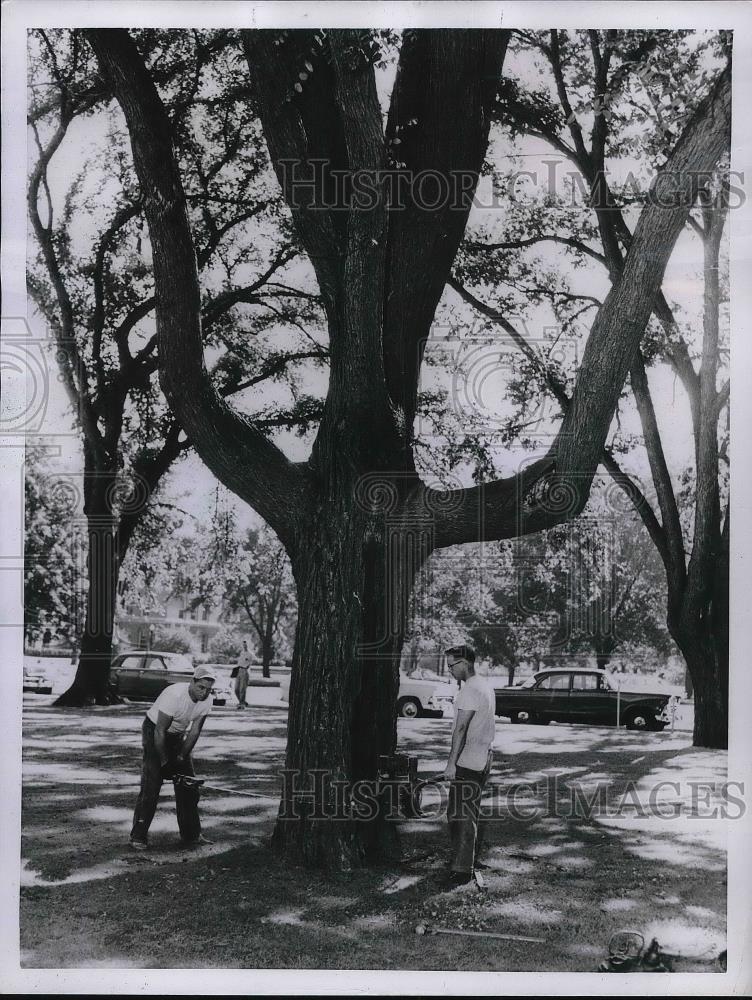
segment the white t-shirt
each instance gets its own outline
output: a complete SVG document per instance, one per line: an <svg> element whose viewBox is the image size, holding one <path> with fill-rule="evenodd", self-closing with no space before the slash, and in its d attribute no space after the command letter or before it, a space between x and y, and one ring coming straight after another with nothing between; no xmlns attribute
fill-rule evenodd
<svg viewBox="0 0 752 1000"><path fill-rule="evenodd" d="M467 731L465 744L457 762L458 766L476 771L483 771L487 765L489 751L495 736L495 693L485 678L475 674L464 682L454 700L455 720L459 710L474 711Z"/></svg>
<svg viewBox="0 0 752 1000"><path fill-rule="evenodd" d="M171 716L173 720L168 729L170 733L185 733L194 721L208 715L212 708L212 698L211 694L203 701L195 701L189 696L189 683L175 683L164 689L147 712L147 717L156 725L160 711L166 715Z"/></svg>
<svg viewBox="0 0 752 1000"><path fill-rule="evenodd" d="M252 663L252 659L250 651L243 651L240 655L237 662L239 667L246 670L250 670Z"/></svg>

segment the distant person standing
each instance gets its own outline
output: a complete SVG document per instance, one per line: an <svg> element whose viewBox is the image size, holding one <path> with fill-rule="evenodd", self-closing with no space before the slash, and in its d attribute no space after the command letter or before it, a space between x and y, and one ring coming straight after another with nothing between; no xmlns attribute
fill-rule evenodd
<svg viewBox="0 0 752 1000"><path fill-rule="evenodd" d="M474 870L480 806L483 788L490 772L492 753L491 749L495 734L495 694L487 680L475 673L475 652L470 645L460 645L446 650L448 668L452 675L462 685L454 701L455 717L450 754L443 776L450 783L447 810L452 855L447 883L449 888L467 883L472 879Z"/></svg>
<svg viewBox="0 0 752 1000"><path fill-rule="evenodd" d="M237 709L243 709L247 707L246 698L246 693L249 679L249 675L251 664L251 657L246 640L243 640L242 647L242 651L238 659L236 679L235 682L235 691L238 701Z"/></svg>
<svg viewBox="0 0 752 1000"><path fill-rule="evenodd" d="M136 804L130 840L131 847L142 850L147 847L148 831L154 816L163 780L174 778L178 774L195 776L191 754L202 730L206 718L212 709L211 689L216 678L212 670L205 666L197 666L190 682L173 684L164 689L146 714L142 728L143 757L140 792ZM177 818L182 842L189 846L209 842L202 836L198 807L198 791L176 782L175 789Z"/></svg>

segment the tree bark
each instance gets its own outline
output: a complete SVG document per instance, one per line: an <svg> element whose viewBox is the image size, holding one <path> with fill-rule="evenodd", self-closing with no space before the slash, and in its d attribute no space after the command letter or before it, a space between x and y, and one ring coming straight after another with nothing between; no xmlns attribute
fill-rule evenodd
<svg viewBox="0 0 752 1000"><path fill-rule="evenodd" d="M694 717L693 746L721 749L728 748L728 660L724 658L722 649L709 632L704 634L692 629L678 631L673 637L682 652L691 678L694 697Z"/></svg>
<svg viewBox="0 0 752 1000"><path fill-rule="evenodd" d="M395 707L399 680L399 661L412 576L431 543L426 536L391 529L377 496L375 509L365 509L362 502L353 502L353 491L343 488L316 508L305 548L292 562L299 597L297 629L291 676L285 787L273 839L274 847L285 856L317 866L348 869L398 852L396 826L380 811L369 819L349 816L349 794L354 783L375 779L379 755L393 755L396 745ZM304 792L316 790L314 801Z"/></svg>
<svg viewBox="0 0 752 1000"><path fill-rule="evenodd" d="M59 707L82 707L93 704L106 705L113 701L109 688L109 677L117 586L120 565L117 538L117 519L113 511L117 478L115 469L98 469L94 464L90 451L86 448L84 482L84 512L86 519L88 547L87 556L88 585L85 620L77 668L73 683L53 704Z"/></svg>

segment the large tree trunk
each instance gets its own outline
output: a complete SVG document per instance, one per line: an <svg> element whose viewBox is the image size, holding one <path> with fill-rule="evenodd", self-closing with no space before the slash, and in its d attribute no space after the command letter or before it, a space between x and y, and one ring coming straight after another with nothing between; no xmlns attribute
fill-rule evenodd
<svg viewBox="0 0 752 1000"><path fill-rule="evenodd" d="M110 704L113 699L109 689L109 677L117 586L120 562L117 534L117 519L112 510L117 473L112 470L103 471L96 469L88 456L85 461L84 493L88 543L87 562L88 587L85 624L81 639L79 659L75 677L71 687L57 698L54 704L61 707L81 707L93 704Z"/></svg>
<svg viewBox="0 0 752 1000"><path fill-rule="evenodd" d="M728 748L728 659L724 661L722 652L711 636L696 633L684 635L680 646L690 674L694 691L694 719L693 746L723 749Z"/></svg>
<svg viewBox="0 0 752 1000"><path fill-rule="evenodd" d="M687 694L694 697L694 722L693 745L711 748L728 748L729 692L729 653L728 630L729 600L728 572L729 552L729 519L727 514L716 552L713 576L704 586L701 600L691 600L686 590L678 600L676 595L670 595L671 612L667 621L669 629L685 660L688 678Z"/></svg>
<svg viewBox="0 0 752 1000"><path fill-rule="evenodd" d="M274 847L286 857L312 865L347 869L399 854L397 829L388 809L374 809L373 817L348 816L352 783L375 781L379 756L396 752L396 702L399 679L399 661L404 634L407 603L414 575L430 547L430 532L407 532L365 512L357 502L343 502L335 514L332 503L325 503L311 520L313 528L292 565L298 589L298 619L291 680L285 786L273 839ZM295 794L317 789L315 800Z"/></svg>

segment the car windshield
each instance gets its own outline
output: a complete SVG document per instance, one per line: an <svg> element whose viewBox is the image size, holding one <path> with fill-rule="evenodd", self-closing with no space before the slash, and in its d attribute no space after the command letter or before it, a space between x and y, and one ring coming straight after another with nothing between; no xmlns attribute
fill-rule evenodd
<svg viewBox="0 0 752 1000"><path fill-rule="evenodd" d="M529 688L533 687L535 683L536 677L533 675L522 682L519 686L523 688Z"/></svg>

